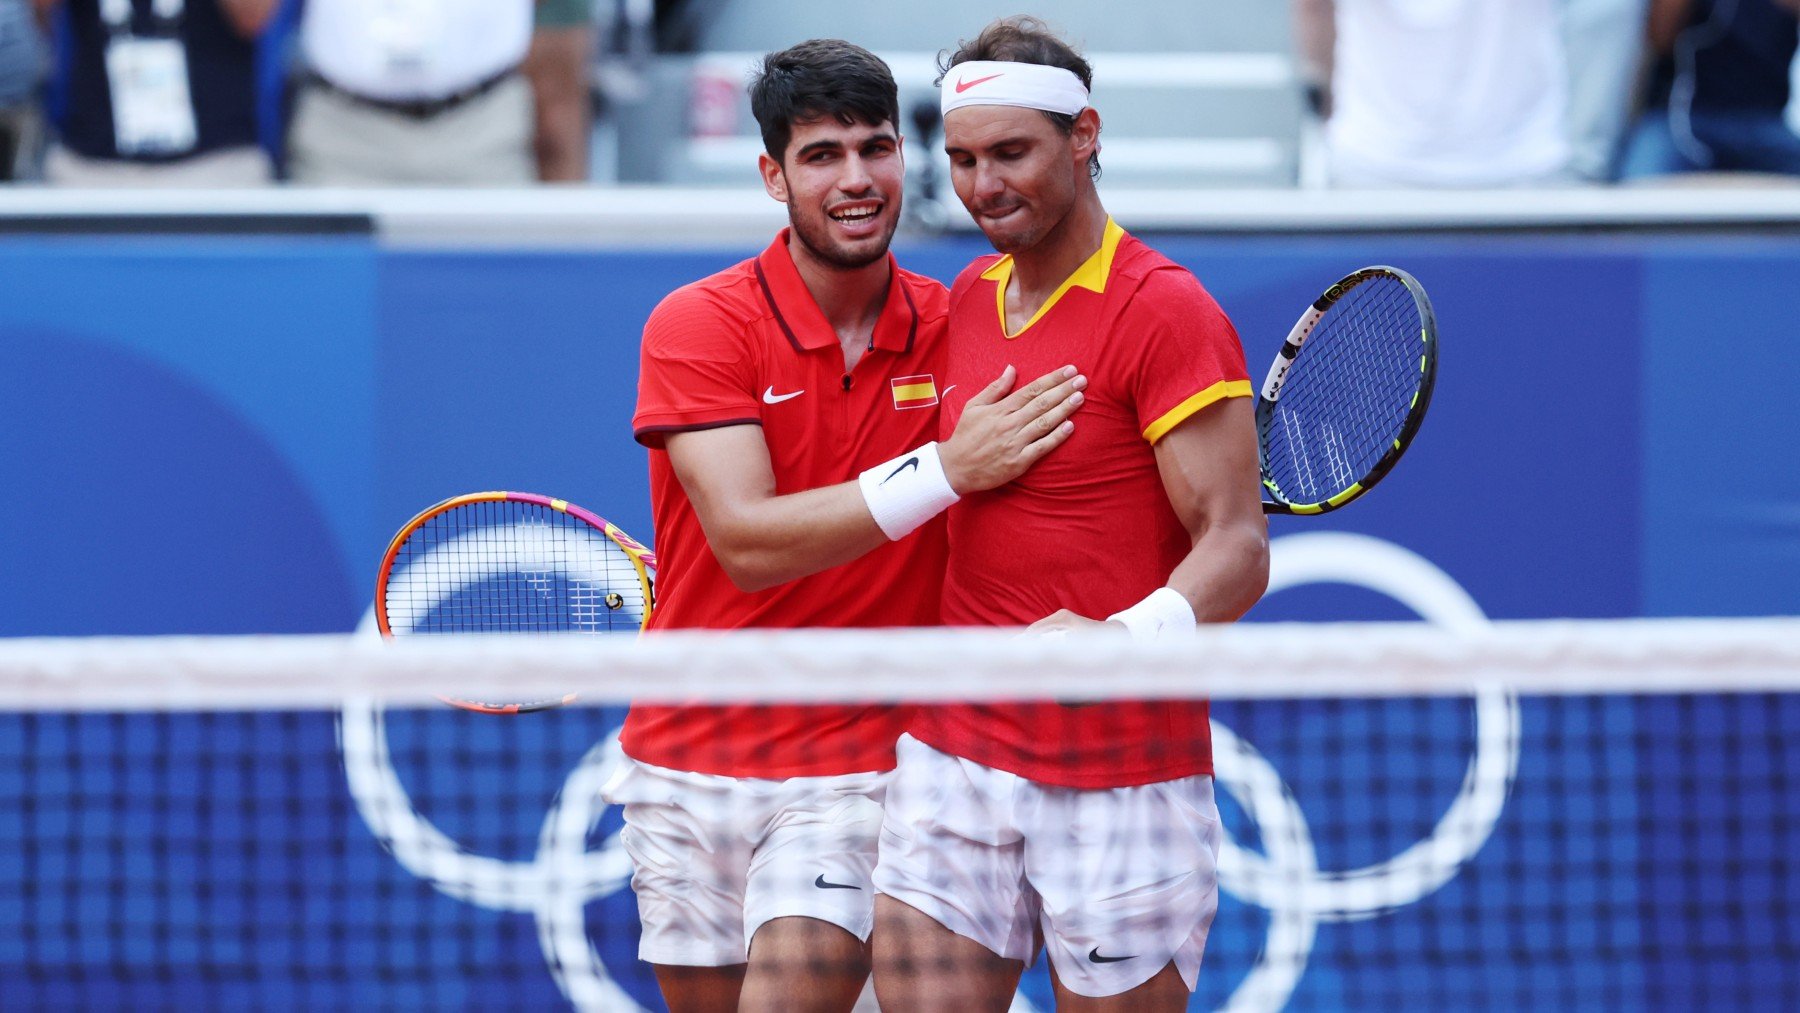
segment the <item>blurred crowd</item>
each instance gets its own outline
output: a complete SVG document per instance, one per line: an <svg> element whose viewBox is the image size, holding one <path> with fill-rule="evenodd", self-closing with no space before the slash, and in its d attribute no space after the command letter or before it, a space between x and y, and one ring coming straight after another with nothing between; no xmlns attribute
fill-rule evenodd
<svg viewBox="0 0 1800 1013"><path fill-rule="evenodd" d="M591 115L590 66L594 34L594 0L0 0L0 178L77 186L253 186L283 180L312 185L509 185L587 179Z"/></svg>
<svg viewBox="0 0 1800 1013"><path fill-rule="evenodd" d="M179 185L248 186L283 180L312 185L508 185L589 179L597 0L0 0L0 179L83 186ZM1521 186L1728 174L1738 180L1800 174L1800 0L1293 0L1300 77L1319 124L1331 184L1343 186Z"/></svg>
<svg viewBox="0 0 1800 1013"><path fill-rule="evenodd" d="M1322 125L1330 183L1341 186L1532 186L1670 178L1748 181L1800 174L1800 22L1800 0L1294 0L1296 45L1307 96Z"/></svg>

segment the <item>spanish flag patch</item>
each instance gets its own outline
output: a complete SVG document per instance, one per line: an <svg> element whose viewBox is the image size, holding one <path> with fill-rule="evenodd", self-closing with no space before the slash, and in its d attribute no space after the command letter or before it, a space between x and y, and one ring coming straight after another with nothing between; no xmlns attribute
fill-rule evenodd
<svg viewBox="0 0 1800 1013"><path fill-rule="evenodd" d="M934 375L926 374L894 378L890 380L895 410L930 407L939 404Z"/></svg>

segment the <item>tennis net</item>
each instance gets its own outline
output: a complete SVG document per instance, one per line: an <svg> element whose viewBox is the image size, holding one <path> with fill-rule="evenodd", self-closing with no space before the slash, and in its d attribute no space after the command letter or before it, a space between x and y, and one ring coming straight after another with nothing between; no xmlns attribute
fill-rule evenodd
<svg viewBox="0 0 1800 1013"><path fill-rule="evenodd" d="M1220 900L1193 1009L1655 1008L1778 1009L1800 1006L1800 620L1503 623L1459 632L1420 624L1238 626L1179 643L1138 644L1111 637L1040 641L961 631L747 633L630 638L424 638L389 644L351 637L191 638L0 641L0 926L4 1008L662 1008L648 966L637 961L638 922L617 811L599 798L617 763L622 701L707 702L1057 700L1056 707L1124 700L1210 697L1221 816ZM550 696L579 691L579 705L504 718L445 708L431 694ZM1024 980L1016 1009L1053 1007L1042 961Z"/></svg>

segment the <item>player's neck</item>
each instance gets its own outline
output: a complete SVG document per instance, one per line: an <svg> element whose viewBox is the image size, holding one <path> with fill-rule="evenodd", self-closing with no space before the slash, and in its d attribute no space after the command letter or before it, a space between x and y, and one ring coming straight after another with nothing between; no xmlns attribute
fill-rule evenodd
<svg viewBox="0 0 1800 1013"><path fill-rule="evenodd" d="M811 296L846 348L866 344L885 304L890 283L891 259L885 256L860 268L844 268L821 261L799 238L791 236L788 243L791 257Z"/></svg>
<svg viewBox="0 0 1800 1013"><path fill-rule="evenodd" d="M1078 198L1068 214L1034 246L1014 254L1013 284L1021 302L1037 306L1050 297L1062 283L1102 247L1108 216L1096 193L1091 188Z"/></svg>

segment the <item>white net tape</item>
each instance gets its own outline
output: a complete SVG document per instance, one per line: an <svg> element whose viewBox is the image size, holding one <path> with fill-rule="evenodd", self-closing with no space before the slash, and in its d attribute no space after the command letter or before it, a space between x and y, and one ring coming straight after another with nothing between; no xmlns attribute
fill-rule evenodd
<svg viewBox="0 0 1800 1013"><path fill-rule="evenodd" d="M436 637L387 642L354 635L31 639L0 641L0 710L115 710L151 709L332 708L348 699L374 697L390 704L427 704L436 694L524 699L578 692L586 702L942 700L1452 696L1492 687L1536 695L1800 690L1800 619L1499 622L1469 629L1425 624L1247 624L1205 630L1193 638L1146 644L1109 636L1041 640L995 630L929 630L670 633L647 637Z"/></svg>

